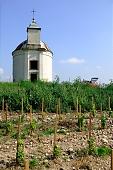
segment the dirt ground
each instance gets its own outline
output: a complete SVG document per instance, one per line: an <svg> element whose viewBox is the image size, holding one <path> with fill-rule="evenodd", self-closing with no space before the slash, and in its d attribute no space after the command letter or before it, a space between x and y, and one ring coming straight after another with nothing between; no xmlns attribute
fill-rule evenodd
<svg viewBox="0 0 113 170"><path fill-rule="evenodd" d="M62 116L61 117L59 122L58 120L57 127L56 143L61 149L61 153L58 157L53 159L54 134L52 131L54 128L56 114L45 114L42 120L41 115L36 113L32 115L37 120L38 126L35 132L31 135L26 136L25 140L25 151L26 159L34 159L34 158L38 160L38 164L34 168L34 170L111 170L111 155L101 156L94 156L86 154L85 150L88 148L88 131L86 126L80 133L77 129L76 120L70 113ZM17 143L16 139L12 138L10 134L8 135L0 135L0 170L12 170L16 169L15 164L16 151ZM106 128L101 130L100 127L100 122L97 118L93 118L92 123L93 129L91 133L93 138L95 139L95 146L108 146L113 149L113 130L112 119L108 118ZM90 121L86 118L86 125ZM23 170L23 167L18 167L18 169ZM20 130L23 131L23 125ZM14 119L13 115L11 119ZM26 115L26 120L28 118Z"/></svg>

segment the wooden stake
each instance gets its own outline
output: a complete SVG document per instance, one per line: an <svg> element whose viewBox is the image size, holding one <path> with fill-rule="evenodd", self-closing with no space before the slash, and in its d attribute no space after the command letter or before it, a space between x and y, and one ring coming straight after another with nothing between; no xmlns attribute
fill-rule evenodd
<svg viewBox="0 0 113 170"><path fill-rule="evenodd" d="M21 126L20 124L21 120L21 115L19 115L18 127L17 131L18 137L17 135L18 140L20 138Z"/></svg>
<svg viewBox="0 0 113 170"><path fill-rule="evenodd" d="M17 153L19 150L19 143L20 133L21 129L20 128L20 124L21 116L19 114L19 118L17 130ZM18 169L18 162L16 157L16 165Z"/></svg>
<svg viewBox="0 0 113 170"><path fill-rule="evenodd" d="M4 103L4 99L3 97L2 104L2 112L4 112L4 107L5 109Z"/></svg>
<svg viewBox="0 0 113 170"><path fill-rule="evenodd" d="M109 97L108 102L108 104L109 112L111 108L110 107L111 98Z"/></svg>
<svg viewBox="0 0 113 170"><path fill-rule="evenodd" d="M5 118L6 123L8 119L8 104L6 102L6 107Z"/></svg>
<svg viewBox="0 0 113 170"><path fill-rule="evenodd" d="M32 124L32 105L30 105L30 127ZM30 135L32 135L32 128L30 128Z"/></svg>
<svg viewBox="0 0 113 170"><path fill-rule="evenodd" d="M29 160L27 158L24 162L24 170L29 170Z"/></svg>
<svg viewBox="0 0 113 170"><path fill-rule="evenodd" d="M22 99L22 103L21 108L22 106L21 110L21 114L23 114L23 97Z"/></svg>
<svg viewBox="0 0 113 170"><path fill-rule="evenodd" d="M42 116L42 121L44 118L44 98L42 98L42 106L41 111L42 113L41 112Z"/></svg>
<svg viewBox="0 0 113 170"><path fill-rule="evenodd" d="M101 102L100 108L101 114L103 109L102 107L102 104Z"/></svg>
<svg viewBox="0 0 113 170"><path fill-rule="evenodd" d="M18 170L18 164L16 162L16 168L15 166L16 170Z"/></svg>
<svg viewBox="0 0 113 170"><path fill-rule="evenodd" d="M32 105L30 105L30 123L32 123Z"/></svg>
<svg viewBox="0 0 113 170"><path fill-rule="evenodd" d="M113 170L113 150L112 148L111 157L111 170Z"/></svg>
<svg viewBox="0 0 113 170"><path fill-rule="evenodd" d="M90 111L89 123L89 140L91 137L91 133L92 127L92 123L91 119L92 119L91 113Z"/></svg>
<svg viewBox="0 0 113 170"><path fill-rule="evenodd" d="M56 142L57 134L57 130L58 118L58 104L56 107L56 116L55 120L54 133L54 148L56 146Z"/></svg>
<svg viewBox="0 0 113 170"><path fill-rule="evenodd" d="M5 108L4 99L3 97L2 104L2 113L1 117L2 115L2 120L4 120L4 112Z"/></svg>
<svg viewBox="0 0 113 170"><path fill-rule="evenodd" d="M43 115L44 107L44 98L42 98L42 113Z"/></svg>
<svg viewBox="0 0 113 170"><path fill-rule="evenodd" d="M79 112L81 116L81 105L79 105Z"/></svg>
<svg viewBox="0 0 113 170"><path fill-rule="evenodd" d="M101 112L101 116L102 118L102 102L100 108L101 106L100 110ZM102 123L101 125L101 130L102 128Z"/></svg>
<svg viewBox="0 0 113 170"><path fill-rule="evenodd" d="M78 116L78 96L77 98L76 105L76 110Z"/></svg>
<svg viewBox="0 0 113 170"><path fill-rule="evenodd" d="M94 100L93 95L92 97L92 106L93 108Z"/></svg>
<svg viewBox="0 0 113 170"><path fill-rule="evenodd" d="M60 97L58 100L58 109L59 119L60 121L61 114L60 116L61 112L61 106Z"/></svg>

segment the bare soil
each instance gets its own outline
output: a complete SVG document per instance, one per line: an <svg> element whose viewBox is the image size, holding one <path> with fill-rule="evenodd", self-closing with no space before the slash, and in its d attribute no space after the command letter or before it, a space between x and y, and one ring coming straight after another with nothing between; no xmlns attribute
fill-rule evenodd
<svg viewBox="0 0 113 170"><path fill-rule="evenodd" d="M77 121L74 115L69 113L60 116L57 127L57 134L56 141L57 145L61 148L61 154L57 158L53 158L54 133L49 134L48 129L54 129L55 119L56 115L54 114L45 113L42 120L42 114L34 113L33 115L37 121L38 127L36 131L32 135L28 135L25 139L25 151L26 159L34 159L34 158L38 160L38 165L33 170L111 170L111 155L103 156L99 157L86 154L85 150L87 150L88 146L88 131L87 127L89 119L84 120L86 123L83 130L80 133L77 129ZM12 138L10 134L8 135L0 135L0 170L12 170L16 169L15 164L16 151L17 143L16 139ZM105 129L100 129L100 121L97 117L92 120L92 136L95 140L95 146L108 146L113 149L113 126L112 124L113 120L107 117L107 124ZM10 113L10 119L14 119L14 114ZM26 121L30 118L26 113ZM23 167L18 167L18 169L23 170ZM15 113L15 119L17 115ZM2 117L0 117L0 118L2 122ZM21 131L24 129L21 127Z"/></svg>

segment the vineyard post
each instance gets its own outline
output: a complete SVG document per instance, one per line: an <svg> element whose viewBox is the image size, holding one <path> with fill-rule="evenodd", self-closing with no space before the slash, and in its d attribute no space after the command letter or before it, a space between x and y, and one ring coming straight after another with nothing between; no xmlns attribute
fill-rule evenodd
<svg viewBox="0 0 113 170"><path fill-rule="evenodd" d="M109 112L111 108L110 107L111 98L109 96L108 102L108 106Z"/></svg>
<svg viewBox="0 0 113 170"><path fill-rule="evenodd" d="M90 111L89 120L89 139L91 138L91 134L92 124L91 118L92 119L91 113Z"/></svg>
<svg viewBox="0 0 113 170"><path fill-rule="evenodd" d="M8 118L8 104L6 102L5 107L6 105L6 110L4 112L5 116L6 128L6 136L8 133L8 126L7 128L8 124L7 126Z"/></svg>
<svg viewBox="0 0 113 170"><path fill-rule="evenodd" d="M8 119L8 104L6 102L6 107L5 118L6 123Z"/></svg>
<svg viewBox="0 0 113 170"><path fill-rule="evenodd" d="M113 150L112 148L111 155L111 170L113 170Z"/></svg>
<svg viewBox="0 0 113 170"><path fill-rule="evenodd" d="M30 123L32 123L32 105L30 105Z"/></svg>
<svg viewBox="0 0 113 170"><path fill-rule="evenodd" d="M23 99L22 97L21 106L21 114L23 114Z"/></svg>
<svg viewBox="0 0 113 170"><path fill-rule="evenodd" d="M32 105L30 105L30 126L31 128L32 122ZM30 135L32 135L32 129L30 128Z"/></svg>
<svg viewBox="0 0 113 170"><path fill-rule="evenodd" d="M43 129L45 130L45 125L44 121L45 117L44 108L44 98L42 98L41 109L42 122Z"/></svg>
<svg viewBox="0 0 113 170"><path fill-rule="evenodd" d="M100 107L101 115L103 110L102 106L102 102Z"/></svg>
<svg viewBox="0 0 113 170"><path fill-rule="evenodd" d="M81 105L79 105L79 115L81 120L81 115L82 117L81 112ZM80 132L82 130L81 121L80 122Z"/></svg>
<svg viewBox="0 0 113 170"><path fill-rule="evenodd" d="M3 97L2 104L2 110L4 113L4 99Z"/></svg>
<svg viewBox="0 0 113 170"><path fill-rule="evenodd" d="M57 129L58 117L58 104L56 107L56 116L55 120L54 133L54 148L56 145L56 141L57 133Z"/></svg>
<svg viewBox="0 0 113 170"><path fill-rule="evenodd" d="M58 113L59 107L57 103L56 108L56 115L55 120L54 131L54 135L53 148L53 156L56 157L55 152L55 150L57 146L56 142L57 140L57 132L58 118Z"/></svg>
<svg viewBox="0 0 113 170"><path fill-rule="evenodd" d="M17 145L16 158L16 166L21 165L23 165L25 157L24 150L25 147L23 139L21 137L21 133L20 135L21 131L21 115L19 115L18 125L17 129L18 127L17 132Z"/></svg>
<svg viewBox="0 0 113 170"><path fill-rule="evenodd" d="M17 129L17 154L19 151L19 145L20 133L21 129L20 128L20 124L21 116L19 114L19 117ZM18 159L16 155L16 165L18 165Z"/></svg>
<svg viewBox="0 0 113 170"><path fill-rule="evenodd" d="M61 114L61 102L59 97L58 102L58 108L59 120L60 122Z"/></svg>
<svg viewBox="0 0 113 170"><path fill-rule="evenodd" d="M78 96L77 98L76 105L76 110L78 116Z"/></svg>
<svg viewBox="0 0 113 170"><path fill-rule="evenodd" d="M42 98L42 112L43 114L44 106L44 98Z"/></svg>
<svg viewBox="0 0 113 170"><path fill-rule="evenodd" d="M24 170L29 170L29 161L30 160L26 159L24 161Z"/></svg>
<svg viewBox="0 0 113 170"><path fill-rule="evenodd" d="M4 102L5 104L4 99L3 97L2 104L2 119L4 119L4 113L5 105Z"/></svg>
<svg viewBox="0 0 113 170"><path fill-rule="evenodd" d="M20 125L21 119L21 115L19 115L18 127L17 132L17 141L20 137L21 127Z"/></svg>
<svg viewBox="0 0 113 170"><path fill-rule="evenodd" d="M81 105L79 105L79 111L81 117Z"/></svg>
<svg viewBox="0 0 113 170"><path fill-rule="evenodd" d="M42 98L42 103L41 108L42 120L44 119L44 98Z"/></svg>
<svg viewBox="0 0 113 170"><path fill-rule="evenodd" d="M93 108L94 100L93 95L92 97L92 106Z"/></svg>
<svg viewBox="0 0 113 170"><path fill-rule="evenodd" d="M102 106L102 102L100 108L101 114L101 118L102 116L102 110L103 112ZM101 125L101 130L102 128L102 123Z"/></svg>

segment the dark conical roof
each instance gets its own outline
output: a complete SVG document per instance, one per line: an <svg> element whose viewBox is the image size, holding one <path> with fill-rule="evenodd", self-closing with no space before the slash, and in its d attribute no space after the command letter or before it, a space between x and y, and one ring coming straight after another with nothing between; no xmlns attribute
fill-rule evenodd
<svg viewBox="0 0 113 170"><path fill-rule="evenodd" d="M26 40L22 42L21 42L16 48L13 52L20 50L30 50L28 49L33 50L46 51L48 51L52 53L52 52L46 43L42 41L39 42L41 43L37 45L35 44L28 44L27 40Z"/></svg>

